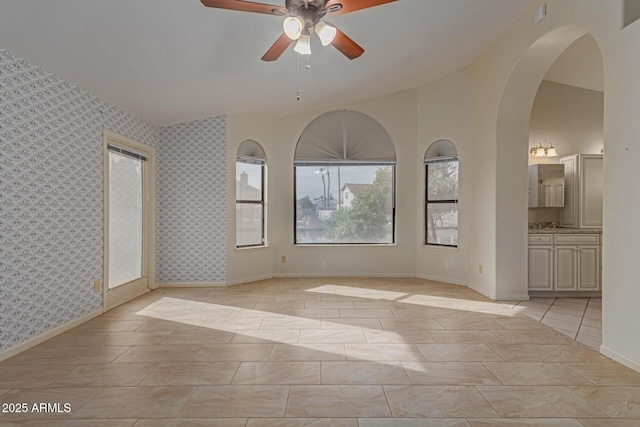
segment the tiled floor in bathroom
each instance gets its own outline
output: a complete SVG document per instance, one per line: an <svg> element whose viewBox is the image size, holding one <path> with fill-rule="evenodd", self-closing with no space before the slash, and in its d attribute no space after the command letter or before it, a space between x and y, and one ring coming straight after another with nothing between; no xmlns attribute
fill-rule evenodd
<svg viewBox="0 0 640 427"><path fill-rule="evenodd" d="M521 301L514 306L515 310L556 330L594 349L599 349L602 341L602 298L532 298L528 301Z"/></svg>

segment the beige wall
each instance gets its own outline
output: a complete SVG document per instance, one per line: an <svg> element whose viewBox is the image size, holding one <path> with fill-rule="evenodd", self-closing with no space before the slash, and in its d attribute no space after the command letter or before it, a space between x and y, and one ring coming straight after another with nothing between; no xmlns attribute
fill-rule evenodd
<svg viewBox="0 0 640 427"><path fill-rule="evenodd" d="M599 46L590 34L586 34L578 39L564 51L560 57L553 64L545 76L545 80L554 82L602 92L604 91L604 70Z"/></svg>
<svg viewBox="0 0 640 427"><path fill-rule="evenodd" d="M542 163L557 163L560 157L575 154L599 154L604 146L604 93L547 81L543 81L537 92L530 117L529 138L529 150L539 142L545 144L552 143L556 149L559 157L549 158L528 157L529 164Z"/></svg>
<svg viewBox="0 0 640 427"><path fill-rule="evenodd" d="M271 186L279 188L271 204L272 241L275 259L274 272L275 276L411 276L415 276L415 243L417 238L414 226L415 222L416 168L415 152L416 130L416 110L417 90L410 90L319 110L311 111L277 118L274 122L276 149L270 166L273 170ZM351 109L368 115L379 122L389 134L395 146L397 160L396 179L396 244L389 246L297 246L293 244L293 158L298 138L306 126L320 114L336 109ZM280 262L281 256L287 256L287 263ZM322 260L326 261L326 268L321 267Z"/></svg>
<svg viewBox="0 0 640 427"><path fill-rule="evenodd" d="M636 242L640 240L640 228L635 226L640 205L639 134L640 76L640 25L636 22L621 31L623 2L619 0L546 0L548 16L538 24L534 24L534 11L543 1L538 1L518 19L464 71L458 72L423 87L325 109L291 115L264 122L259 135L247 136L265 144L269 166L269 249L260 249L248 255L230 248L230 278L271 273L276 276L343 275L393 276L441 276L452 282L466 283L472 288L494 299L526 299L527 174L530 114L539 85L552 64L571 43L589 32L602 50L605 74L604 136L606 142L603 271L603 352L619 361L640 370L640 341L629 338L629 326L640 324L640 287L635 283L640 275L640 265L635 258ZM293 156L297 139L307 124L320 114L336 108L348 108L366 113L381 123L392 137L398 156L397 194L397 245L385 247L302 247L293 245ZM448 138L455 142L461 154L461 243L459 252L438 251L422 247L423 170L420 161L429 143L438 138ZM238 127L256 128L249 118L231 118L229 128L229 142L237 145L241 139ZM457 261L456 271L443 271L442 264L450 257ZM320 260L327 260L327 268L321 268ZM282 255L287 256L287 264L279 262ZM256 261L261 266L244 264Z"/></svg>
<svg viewBox="0 0 640 427"><path fill-rule="evenodd" d="M418 239L416 259L416 276L423 278L457 284L467 284L467 254L469 243L468 225L470 215L466 208L469 204L473 162L470 152L474 142L470 133L470 82L467 69L453 73L430 83L418 89L418 130L415 163L419 169L417 175L416 221L415 228ZM425 226L424 215L424 201L425 169L422 163L427 149L434 142L441 139L448 139L454 143L459 155L459 241L458 248L444 248L424 245ZM451 267L447 268L447 261L451 261Z"/></svg>
<svg viewBox="0 0 640 427"><path fill-rule="evenodd" d="M264 146L267 156L267 200L268 248L235 249L235 214L229 213L228 283L240 283L266 277L349 276L415 277L416 243L420 241L420 235L415 231L417 194L416 177L422 166L415 156L416 138L417 90L409 90L319 110L308 111L273 119L242 116L229 116L228 121L229 182L235 182L235 152L242 139L253 139ZM389 134L395 146L397 159L396 192L396 244L387 246L331 246L321 245L309 246L293 245L293 226L293 158L298 138L306 126L320 114L337 109L350 109L367 114L379 122ZM235 209L233 197L228 197L229 210ZM286 263L281 262L282 256L286 257ZM326 261L326 267L322 267L322 261Z"/></svg>
<svg viewBox="0 0 640 427"><path fill-rule="evenodd" d="M556 149L559 156L550 158L544 157L540 158L529 156L529 164L544 163L558 163L561 157L574 154L599 154L604 145L604 92L596 91L552 82L544 80L537 91L531 114L529 132L529 150L539 142L545 145L551 142ZM559 222L560 208L536 208L528 210L528 222ZM599 51L596 58L591 57L593 62L593 67L602 70L602 61ZM566 55L565 51L560 58Z"/></svg>
<svg viewBox="0 0 640 427"><path fill-rule="evenodd" d="M636 53L640 44L640 26L636 23L620 31L623 1L577 0L548 0L547 5L548 16L536 26L533 20L535 8L543 2L537 2L487 49L470 68L478 98L474 104L474 136L496 153L495 172L478 173L474 177L474 194L486 191L485 204L477 203L470 207L476 214L471 226L494 231L495 241L471 240L469 285L499 298L507 298L526 289L526 165L528 157L528 120L538 86L550 66L565 48L588 31L602 49L605 74L604 138L606 142L605 173L603 285L603 353L640 370L640 341L629 338L629 326L640 324L640 313L637 309L640 293L636 281L640 274L640 267L633 255L640 235L640 227L631 227L640 208L640 197L638 165L640 122L637 118L640 107L640 58ZM473 273L473 266L488 259L494 273L484 279Z"/></svg>
<svg viewBox="0 0 640 427"><path fill-rule="evenodd" d="M237 249L235 245L236 216L235 208L236 187L227 189L227 204L228 208L227 221L227 284L234 284L243 283L273 277L273 260L272 249L270 245L271 235L267 235L267 247ZM258 142L264 149L267 157L266 196L266 207L267 215L265 222L268 231L273 230L270 226L271 216L271 197L274 191L270 181L273 170L271 160L275 157L274 152L272 121L261 117L228 115L227 120L227 182L231 185L235 186L235 161L238 147L245 140L249 139Z"/></svg>

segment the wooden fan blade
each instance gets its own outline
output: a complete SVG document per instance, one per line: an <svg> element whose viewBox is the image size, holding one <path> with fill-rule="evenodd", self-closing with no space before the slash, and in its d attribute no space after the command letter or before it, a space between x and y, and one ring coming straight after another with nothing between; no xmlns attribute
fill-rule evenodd
<svg viewBox="0 0 640 427"><path fill-rule="evenodd" d="M326 8L329 9L333 6L337 5L341 5L343 7L341 9L331 13L335 15L343 14L359 10L376 6L396 1L398 0L329 0L326 4Z"/></svg>
<svg viewBox="0 0 640 427"><path fill-rule="evenodd" d="M293 42L287 35L283 33L278 39L265 54L261 59L264 61L274 61L278 59L284 52Z"/></svg>
<svg viewBox="0 0 640 427"><path fill-rule="evenodd" d="M364 49L355 42L344 33L338 29L337 29L336 35L334 39L331 44L351 60L355 59L359 57L364 53Z"/></svg>
<svg viewBox="0 0 640 427"><path fill-rule="evenodd" d="M288 14L288 10L283 7L268 4L239 0L201 0L202 4L208 7L242 11L258 13L281 15Z"/></svg>

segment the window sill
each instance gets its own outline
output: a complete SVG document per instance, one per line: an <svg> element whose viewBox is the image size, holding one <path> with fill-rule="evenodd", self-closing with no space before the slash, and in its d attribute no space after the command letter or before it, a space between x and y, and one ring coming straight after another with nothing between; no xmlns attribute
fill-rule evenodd
<svg viewBox="0 0 640 427"><path fill-rule="evenodd" d="M253 251L258 250L267 249L270 247L267 245L260 245L258 246L238 247L235 248L235 251L238 252L242 252Z"/></svg>
<svg viewBox="0 0 640 427"><path fill-rule="evenodd" d="M398 247L397 243L393 243L391 244L293 244L291 248L296 248L300 247L307 248L381 248Z"/></svg>
<svg viewBox="0 0 640 427"><path fill-rule="evenodd" d="M444 252L458 253L460 248L458 247L441 246L435 245L431 245L423 244L420 246L424 249L426 249Z"/></svg>

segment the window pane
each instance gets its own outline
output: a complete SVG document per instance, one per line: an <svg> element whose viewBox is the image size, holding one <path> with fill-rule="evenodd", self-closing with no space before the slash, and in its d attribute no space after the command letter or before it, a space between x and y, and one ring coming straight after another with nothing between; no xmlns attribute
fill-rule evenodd
<svg viewBox="0 0 640 427"><path fill-rule="evenodd" d="M236 203L236 246L263 245L263 204L258 204Z"/></svg>
<svg viewBox="0 0 640 427"><path fill-rule="evenodd" d="M457 246L458 242L458 207L457 203L431 203L427 205L427 244L432 244Z"/></svg>
<svg viewBox="0 0 640 427"><path fill-rule="evenodd" d="M296 243L303 244L339 243L347 244L358 243L394 243L393 224L393 178L394 168L390 166L337 166L321 167L305 166L296 168Z"/></svg>
<svg viewBox="0 0 640 427"><path fill-rule="evenodd" d="M142 165L141 161L129 158L110 151L109 156L110 166L109 179L109 289L142 277Z"/></svg>
<svg viewBox="0 0 640 427"><path fill-rule="evenodd" d="M458 196L458 160L429 164L427 167L427 197L429 201L446 200L457 200Z"/></svg>
<svg viewBox="0 0 640 427"><path fill-rule="evenodd" d="M262 165L246 164L248 163L236 162L236 200L241 200L262 201Z"/></svg>

